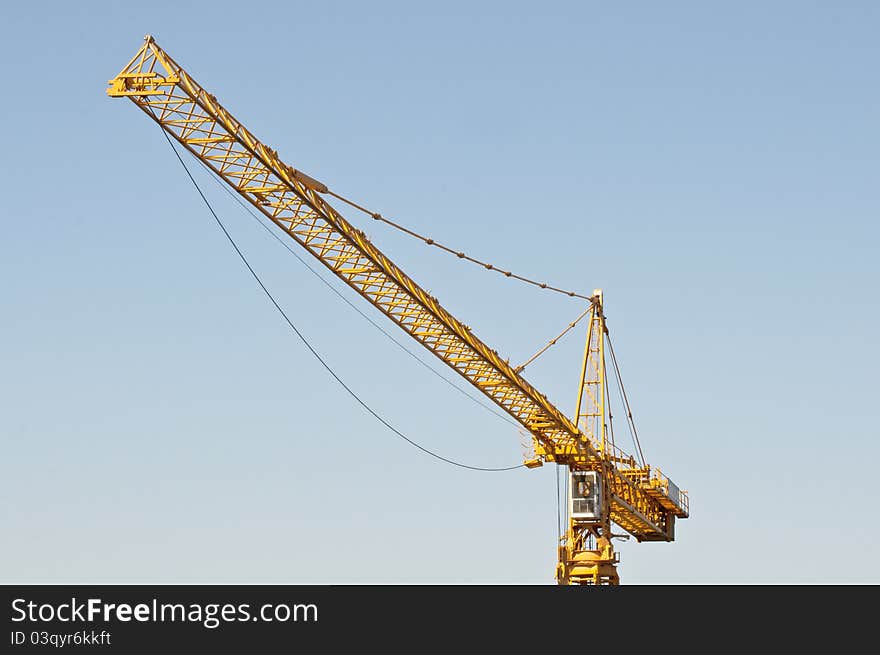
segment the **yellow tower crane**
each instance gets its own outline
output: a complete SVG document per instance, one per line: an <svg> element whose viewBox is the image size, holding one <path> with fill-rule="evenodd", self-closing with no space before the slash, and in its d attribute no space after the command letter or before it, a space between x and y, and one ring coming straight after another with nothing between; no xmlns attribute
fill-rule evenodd
<svg viewBox="0 0 880 655"><path fill-rule="evenodd" d="M148 36L139 51L109 83L108 96L129 99L210 170L356 292L516 420L532 436L532 452L524 464L531 469L549 461L568 469L567 527L558 544L557 582L561 584L618 584L617 556L612 543L614 523L638 541L674 541L675 519L689 516L689 497L657 469L619 449L608 435L609 410L606 377L606 348L610 348L601 289L589 297L587 336L579 382L575 414L572 420L522 377L522 367L514 368L391 261L362 232L346 220L323 196L342 198L320 182L282 161L276 152L258 139Z"/></svg>

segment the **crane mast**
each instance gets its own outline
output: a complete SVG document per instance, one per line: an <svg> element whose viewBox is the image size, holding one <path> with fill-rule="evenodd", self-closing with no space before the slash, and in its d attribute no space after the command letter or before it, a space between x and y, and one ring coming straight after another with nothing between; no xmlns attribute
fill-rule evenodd
<svg viewBox="0 0 880 655"><path fill-rule="evenodd" d="M108 96L129 99L209 169L355 291L522 425L533 438L534 455L524 463L531 468L551 461L570 470L573 491L593 484L594 515L580 511L569 511L569 527L560 544L557 580L561 583L617 584L616 556L610 543L612 522L640 541L673 541L675 519L688 517L688 494L681 492L660 472L610 448L605 435L605 395L603 335L605 331L602 293L598 291L591 297L590 321L574 422L494 350L408 276L321 196L329 192L327 186L281 160L276 151L261 142L180 66L148 35L143 45L119 74L109 81Z"/></svg>

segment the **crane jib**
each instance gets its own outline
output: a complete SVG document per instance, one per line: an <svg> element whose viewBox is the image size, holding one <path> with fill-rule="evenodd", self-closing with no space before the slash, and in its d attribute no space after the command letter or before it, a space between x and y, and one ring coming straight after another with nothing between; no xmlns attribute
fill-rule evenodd
<svg viewBox="0 0 880 655"><path fill-rule="evenodd" d="M127 97L213 172L348 285L521 424L534 438L536 455L527 465L550 461L585 470L602 470L608 480L612 519L639 540L673 540L674 519L688 516L687 496L654 469L619 467L604 456L594 441L511 366L382 253L361 231L353 226L320 196L329 189L322 183L283 162L275 151L257 139L148 36L143 46L116 77L109 81L108 96Z"/></svg>

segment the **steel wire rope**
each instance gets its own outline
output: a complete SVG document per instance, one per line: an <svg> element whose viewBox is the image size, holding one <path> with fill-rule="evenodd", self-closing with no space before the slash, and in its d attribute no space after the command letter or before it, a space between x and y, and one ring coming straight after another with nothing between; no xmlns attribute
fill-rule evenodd
<svg viewBox="0 0 880 655"><path fill-rule="evenodd" d="M561 500L560 493L560 465L556 464L555 468L556 488L557 523L557 548L561 540L562 534Z"/></svg>
<svg viewBox="0 0 880 655"><path fill-rule="evenodd" d="M644 468L646 463L638 436L628 399L625 390L616 356L613 347L609 333L605 334L615 372L615 376L619 386L627 417L631 435L639 457L640 463Z"/></svg>
<svg viewBox="0 0 880 655"><path fill-rule="evenodd" d="M559 340L575 327L590 311L592 304L596 302L595 298L591 298L591 306L585 310L560 333L539 350L526 361L514 369L516 373L519 373L536 360L553 346L557 344Z"/></svg>
<svg viewBox="0 0 880 655"><path fill-rule="evenodd" d="M511 271L500 268L490 263L469 256L462 251L458 251L445 245L438 243L433 239L420 234L384 217L380 213L372 211L322 185L321 189L316 189L320 192L330 195L370 216L375 220L382 222L426 244L440 249L459 258L476 264L487 270L494 271L507 277L550 291L571 297L591 300L591 297L572 291L559 288L516 274Z"/></svg>
<svg viewBox="0 0 880 655"><path fill-rule="evenodd" d="M508 471L523 468L524 464L505 467L480 467L466 464L447 458L432 451L414 441L393 426L355 393L329 365L299 330L292 321L262 281L234 240L204 194L175 146L163 128L162 133L191 182L223 233L247 269L288 325L311 353L323 367L339 384L354 399L369 413L393 433L421 451L439 460L454 466L475 471L490 472Z"/></svg>
<svg viewBox="0 0 880 655"><path fill-rule="evenodd" d="M607 409L608 421L608 428L612 450L612 456L616 455L618 451L615 441L613 422L613 410L611 402L611 398L610 387L607 383L607 368L603 358L603 369L602 374L603 378L606 382L604 385L605 401Z"/></svg>
<svg viewBox="0 0 880 655"><path fill-rule="evenodd" d="M417 362L448 385L487 411L517 428L522 427L516 422L502 414L466 391L444 376L410 350L353 303L341 292L327 280L292 248L289 243L282 239L267 225L261 219L259 215L225 184L219 180L211 169L203 161L196 159L204 170L209 173L209 177L252 217L254 221L280 244L301 264L337 296L376 329Z"/></svg>

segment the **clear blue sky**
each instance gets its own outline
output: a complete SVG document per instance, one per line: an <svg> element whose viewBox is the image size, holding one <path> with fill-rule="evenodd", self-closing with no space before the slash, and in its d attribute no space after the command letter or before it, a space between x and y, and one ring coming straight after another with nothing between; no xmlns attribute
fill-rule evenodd
<svg viewBox="0 0 880 655"><path fill-rule="evenodd" d="M0 26L4 79L0 265L3 317L0 327L0 580L7 582L554 582L556 505L553 468L490 474L458 470L430 459L393 436L349 399L285 327L219 233L155 126L128 101L108 99L103 89L149 34L287 162L419 231L519 272L580 290L605 289L608 318L647 458L691 494L692 518L679 523L676 543L620 545L622 583L879 582L876 463L880 457L877 414L878 324L878 71L880 7L872 2L226 3L10 3ZM486 467L514 464L520 459L519 434L423 370L338 299L202 176L203 186L242 247L303 332L354 389L405 433L447 456ZM581 304L502 280L349 214L391 258L511 361L522 361L581 311ZM567 412L572 412L583 334L578 331L527 371L529 379Z"/></svg>

